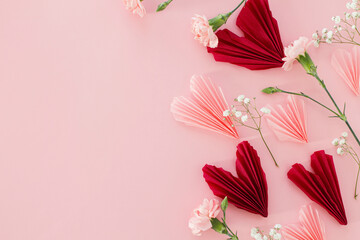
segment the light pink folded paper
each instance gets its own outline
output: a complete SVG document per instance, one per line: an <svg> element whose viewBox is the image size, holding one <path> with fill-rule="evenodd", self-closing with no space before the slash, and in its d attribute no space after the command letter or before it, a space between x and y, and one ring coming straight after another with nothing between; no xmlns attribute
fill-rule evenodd
<svg viewBox="0 0 360 240"><path fill-rule="evenodd" d="M299 223L286 226L281 230L281 232L285 240L325 240L325 228L323 223L320 218L317 210L308 205L303 207L302 208L299 213Z"/></svg>
<svg viewBox="0 0 360 240"><path fill-rule="evenodd" d="M308 139L306 127L306 114L305 110L304 101L290 94L287 99L287 103L285 107L281 105L277 105L276 107L268 106L272 112L266 116L266 118L269 126L273 131L280 141L291 141L296 142L307 143Z"/></svg>
<svg viewBox="0 0 360 240"><path fill-rule="evenodd" d="M217 87L209 78L201 76L192 76L190 83L190 90L192 94L191 98L179 97L175 97L171 105L171 110L176 120L191 126L194 126L206 129L234 138L239 138L238 134L230 117L224 117L223 112L229 109L229 107L222 92L221 88Z"/></svg>
<svg viewBox="0 0 360 240"><path fill-rule="evenodd" d="M360 47L354 46L351 52L341 49L336 50L332 56L331 63L333 67L338 74L346 83L355 94L357 97L360 93L359 91L360 65Z"/></svg>

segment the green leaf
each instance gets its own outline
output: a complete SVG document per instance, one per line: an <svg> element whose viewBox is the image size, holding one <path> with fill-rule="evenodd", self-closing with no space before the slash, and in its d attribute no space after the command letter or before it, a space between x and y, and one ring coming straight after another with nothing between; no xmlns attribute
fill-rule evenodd
<svg viewBox="0 0 360 240"><path fill-rule="evenodd" d="M211 218L212 229L219 233L223 234L227 234L228 232L224 224L216 218Z"/></svg>
<svg viewBox="0 0 360 240"><path fill-rule="evenodd" d="M225 212L228 206L228 200L227 196L226 196L221 203L221 208L223 212Z"/></svg>
<svg viewBox="0 0 360 240"><path fill-rule="evenodd" d="M281 90L277 88L273 87L270 87L263 89L262 92L267 94L271 94L279 92L281 92Z"/></svg>

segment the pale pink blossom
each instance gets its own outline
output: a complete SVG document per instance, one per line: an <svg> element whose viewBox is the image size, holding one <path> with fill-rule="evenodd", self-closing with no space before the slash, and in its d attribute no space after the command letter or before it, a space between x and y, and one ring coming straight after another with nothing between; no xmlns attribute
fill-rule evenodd
<svg viewBox="0 0 360 240"><path fill-rule="evenodd" d="M143 5L140 0L123 0L124 4L125 5L127 10L131 11L133 14L137 14L141 17L143 17L146 13L146 11Z"/></svg>
<svg viewBox="0 0 360 240"><path fill-rule="evenodd" d="M209 23L207 18L204 16L198 15L196 14L192 19L192 32L194 35L194 39L197 40L205 46L211 47L212 48L216 48L218 45L218 39Z"/></svg>
<svg viewBox="0 0 360 240"><path fill-rule="evenodd" d="M211 228L212 226L211 222L211 218L216 218L217 216L220 212L220 206L218 201L214 199L208 200L209 199L204 199L202 204L197 208L194 211L194 215L189 221L189 227L194 235L199 236L201 235L201 233Z"/></svg>
<svg viewBox="0 0 360 240"><path fill-rule="evenodd" d="M313 44L313 40L309 40L309 39L305 37L301 37L297 40L296 40L290 45L284 49L285 56L282 60L284 61L284 63L282 67L285 71L287 71L291 70L294 62L298 57L300 55L304 55L309 46L311 46Z"/></svg>

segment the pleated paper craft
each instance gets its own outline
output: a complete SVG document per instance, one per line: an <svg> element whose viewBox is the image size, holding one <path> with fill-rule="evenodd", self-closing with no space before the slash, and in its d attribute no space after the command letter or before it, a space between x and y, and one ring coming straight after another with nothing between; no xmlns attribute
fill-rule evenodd
<svg viewBox="0 0 360 240"><path fill-rule="evenodd" d="M299 223L286 226L282 228L281 232L285 240L325 240L325 228L323 223L320 218L319 214L317 210L312 208L310 204L306 206L302 207L299 213Z"/></svg>
<svg viewBox="0 0 360 240"><path fill-rule="evenodd" d="M207 48L209 53L212 53L216 61L227 62L245 67L251 70L257 70L280 67L283 65L284 50L277 22L270 10L268 0L248 0L240 12L236 24L244 34L243 38L226 29L217 31L216 34L219 40L218 48Z"/></svg>
<svg viewBox="0 0 360 240"><path fill-rule="evenodd" d="M333 67L338 74L346 83L357 97L360 93L359 89L360 71L360 49L358 46L354 46L351 52L347 51L348 50L340 49L336 50L332 56L331 63Z"/></svg>
<svg viewBox="0 0 360 240"><path fill-rule="evenodd" d="M340 224L345 225L347 224L347 220L341 194L337 176L332 156L327 154L322 150L314 153L311 157L311 166L315 173L308 172L301 164L294 164L288 173L288 178L293 182L312 200L320 205L327 210L329 214L333 216Z"/></svg>
<svg viewBox="0 0 360 240"><path fill-rule="evenodd" d="M238 177L233 176L230 172L226 171L222 168L218 168L210 165L205 165L203 168L203 173L205 180L215 195L221 198L227 196L230 203L239 208L253 213L262 215L264 217L268 217L268 196L266 176L261 166L260 159L257 154L257 152L246 140L237 146L237 151L236 170Z"/></svg>
<svg viewBox="0 0 360 240"><path fill-rule="evenodd" d="M265 115L269 126L280 141L290 141L304 143L308 142L307 130L306 117L306 113L304 103L304 101L292 95L288 95L286 107L284 107L281 105L277 105L276 107L268 106L272 113Z"/></svg>
<svg viewBox="0 0 360 240"><path fill-rule="evenodd" d="M224 117L223 112L229 108L221 89L214 84L209 78L201 76L192 76L190 83L190 90L192 94L191 98L179 97L175 97L171 105L171 110L176 120L191 126L194 126L206 129L234 138L239 138L238 134L230 117Z"/></svg>

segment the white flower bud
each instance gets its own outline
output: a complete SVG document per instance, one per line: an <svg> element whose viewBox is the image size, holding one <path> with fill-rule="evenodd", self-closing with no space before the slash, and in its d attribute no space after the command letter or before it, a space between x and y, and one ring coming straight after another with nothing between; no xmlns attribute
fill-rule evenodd
<svg viewBox="0 0 360 240"><path fill-rule="evenodd" d="M344 138L348 137L348 133L347 132L343 132L342 135Z"/></svg>
<svg viewBox="0 0 360 240"><path fill-rule="evenodd" d="M353 25L350 27L354 30L357 28L355 27L357 26Z"/></svg>
<svg viewBox="0 0 360 240"><path fill-rule="evenodd" d="M248 116L247 115L243 115L241 118L241 120L244 124L248 119Z"/></svg>
<svg viewBox="0 0 360 240"><path fill-rule="evenodd" d="M266 114L270 114L271 112L271 110L265 107L263 107L259 110L262 112Z"/></svg>
<svg viewBox="0 0 360 240"><path fill-rule="evenodd" d="M337 146L339 144L339 140L340 139L336 138L332 141L332 145Z"/></svg>
<svg viewBox="0 0 360 240"><path fill-rule="evenodd" d="M270 229L269 234L271 236L273 236L277 233L275 229Z"/></svg>
<svg viewBox="0 0 360 240"><path fill-rule="evenodd" d="M236 111L235 114L236 117L239 118L242 116L242 112L240 111Z"/></svg>
<svg viewBox="0 0 360 240"><path fill-rule="evenodd" d="M223 113L223 115L224 117L228 117L230 114L230 110L225 110Z"/></svg>
<svg viewBox="0 0 360 240"><path fill-rule="evenodd" d="M250 103L250 99L249 98L245 98L244 101L245 104L249 104Z"/></svg>
<svg viewBox="0 0 360 240"><path fill-rule="evenodd" d="M317 34L316 32L312 34L312 38L313 40L317 40L319 36L318 37L318 32Z"/></svg>
<svg viewBox="0 0 360 240"><path fill-rule="evenodd" d="M343 155L344 153L344 152L343 148L339 147L338 149L337 147L337 154L339 155Z"/></svg>
<svg viewBox="0 0 360 240"><path fill-rule="evenodd" d="M346 139L342 139L339 141L339 145L341 145L341 146L345 144L346 143Z"/></svg>
<svg viewBox="0 0 360 240"><path fill-rule="evenodd" d="M336 16L334 19L334 21L337 25L338 24L342 21L341 20L340 16Z"/></svg>
<svg viewBox="0 0 360 240"><path fill-rule="evenodd" d="M322 30L322 34L326 34L328 30L326 29L328 28L323 28Z"/></svg>
<svg viewBox="0 0 360 240"><path fill-rule="evenodd" d="M314 41L314 45L315 47L319 47L319 41L317 40L318 41Z"/></svg>
<svg viewBox="0 0 360 240"><path fill-rule="evenodd" d="M253 237L259 232L258 228L255 228L255 227L251 229L251 236Z"/></svg>
<svg viewBox="0 0 360 240"><path fill-rule="evenodd" d="M327 34L327 38L331 40L333 37L333 32L331 31L330 30Z"/></svg>
<svg viewBox="0 0 360 240"><path fill-rule="evenodd" d="M347 4L346 2L346 7L347 9L351 9L351 3L349 1Z"/></svg>
<svg viewBox="0 0 360 240"><path fill-rule="evenodd" d="M345 17L347 20L350 19L351 15L350 13L345 13Z"/></svg>
<svg viewBox="0 0 360 240"><path fill-rule="evenodd" d="M277 233L273 236L274 240L280 240L282 236L281 235L280 233Z"/></svg>
<svg viewBox="0 0 360 240"><path fill-rule="evenodd" d="M280 230L282 226L279 224L277 224L273 227L277 230Z"/></svg>
<svg viewBox="0 0 360 240"><path fill-rule="evenodd" d="M243 95L239 95L237 98L238 103L239 102L242 102L245 98L245 96Z"/></svg>

